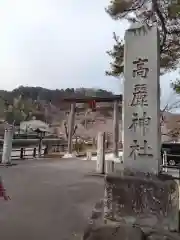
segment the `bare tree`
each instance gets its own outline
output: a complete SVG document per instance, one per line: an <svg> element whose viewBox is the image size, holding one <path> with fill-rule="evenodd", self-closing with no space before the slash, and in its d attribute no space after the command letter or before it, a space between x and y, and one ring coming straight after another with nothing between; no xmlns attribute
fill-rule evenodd
<svg viewBox="0 0 180 240"><path fill-rule="evenodd" d="M161 117L160 121L161 127L166 124L168 123L168 119L167 121L165 114L166 116L166 113L170 113L178 109L180 109L180 100L177 100L172 103L167 103L164 107L161 112ZM163 137L164 136L168 136L171 140L176 141L177 141L180 136L180 127L176 126L175 126L171 129L167 130L167 132L165 133L162 132Z"/></svg>
<svg viewBox="0 0 180 240"><path fill-rule="evenodd" d="M65 133L66 139L68 139L68 135L69 136L67 123L65 120L64 123ZM74 136L76 132L76 131L78 128L77 124L76 126L75 124L72 136Z"/></svg>

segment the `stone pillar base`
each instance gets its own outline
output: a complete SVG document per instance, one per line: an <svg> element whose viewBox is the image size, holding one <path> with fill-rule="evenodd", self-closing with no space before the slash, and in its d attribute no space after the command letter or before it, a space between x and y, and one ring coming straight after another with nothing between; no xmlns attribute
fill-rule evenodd
<svg viewBox="0 0 180 240"><path fill-rule="evenodd" d="M135 224L142 226L148 226L153 228L157 228L170 231L179 231L179 193L178 184L169 176L166 175L162 176L148 175L137 174L133 176L124 174L124 176L107 175L105 178L105 185L104 218L110 220L115 221L120 223Z"/></svg>
<svg viewBox="0 0 180 240"><path fill-rule="evenodd" d="M125 225L114 226L110 225L105 225L103 226L99 226L95 228L90 230L91 229L86 230L83 236L83 240L118 240L116 239L123 240L129 240L133 239L137 240L141 240L145 239L145 236L142 230L138 227L136 227Z"/></svg>
<svg viewBox="0 0 180 240"><path fill-rule="evenodd" d="M151 240L178 240L180 239L180 235L178 233L170 232L164 230L150 229L144 229L140 227L142 226L135 226L127 224L122 224L115 223L117 224L106 224L97 226L93 228L87 228L84 232L82 240L133 240L131 239L140 240L146 240L144 239Z"/></svg>

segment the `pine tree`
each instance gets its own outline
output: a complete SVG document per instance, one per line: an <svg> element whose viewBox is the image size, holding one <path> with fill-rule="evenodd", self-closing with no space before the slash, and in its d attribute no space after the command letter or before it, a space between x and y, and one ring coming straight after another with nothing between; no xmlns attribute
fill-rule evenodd
<svg viewBox="0 0 180 240"><path fill-rule="evenodd" d="M161 63L160 61L161 71L161 75L169 71L177 69L179 64L180 52L180 0L112 0L106 10L106 11L111 17L113 19L117 21L121 21L122 19L126 19L130 22L139 22L152 26L153 24L157 24L159 29L160 35L160 54ZM107 71L106 74L111 76L118 77L123 74L123 61L124 43L114 32L113 37L115 41L114 48L106 53L114 60L110 64L110 71Z"/></svg>

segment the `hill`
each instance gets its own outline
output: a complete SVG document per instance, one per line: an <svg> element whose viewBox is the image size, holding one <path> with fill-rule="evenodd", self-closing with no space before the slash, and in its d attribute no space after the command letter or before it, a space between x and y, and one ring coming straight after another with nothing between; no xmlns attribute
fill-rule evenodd
<svg viewBox="0 0 180 240"><path fill-rule="evenodd" d="M62 89L57 89L53 90L40 87L30 87L20 86L12 91L8 91L0 90L0 116L1 120L4 120L10 123L16 122L14 123L18 126L21 121L26 120L32 119L34 117L37 119L45 121L49 123L53 121L54 117L59 114L60 110L67 111L69 110L69 104L65 103L61 101L62 98L75 97L79 98L80 97L90 96L105 97L113 96L113 93L102 89L94 89L80 88L76 89L72 88Z"/></svg>

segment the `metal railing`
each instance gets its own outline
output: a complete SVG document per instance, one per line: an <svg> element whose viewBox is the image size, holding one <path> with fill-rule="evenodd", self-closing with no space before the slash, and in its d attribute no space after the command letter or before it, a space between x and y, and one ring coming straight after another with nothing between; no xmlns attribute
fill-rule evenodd
<svg viewBox="0 0 180 240"><path fill-rule="evenodd" d="M180 180L180 165L173 165L173 166L168 164L168 156L173 156L180 157L180 155L167 154L166 150L165 152L164 150L162 161L162 167L161 165L162 169L161 168L162 173L164 173L170 175L175 179Z"/></svg>

